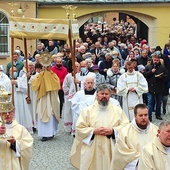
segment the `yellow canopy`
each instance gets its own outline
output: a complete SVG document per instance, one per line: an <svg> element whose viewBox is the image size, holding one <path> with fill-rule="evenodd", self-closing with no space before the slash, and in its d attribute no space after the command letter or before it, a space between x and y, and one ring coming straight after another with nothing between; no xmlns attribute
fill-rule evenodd
<svg viewBox="0 0 170 170"><path fill-rule="evenodd" d="M79 34L78 23L76 19L72 20L64 19L45 19L31 18L11 17L10 20L10 37L14 38L23 39L23 38L30 39L57 39L66 40L68 39L69 29L70 27L71 33L71 38L73 39L77 39Z"/></svg>

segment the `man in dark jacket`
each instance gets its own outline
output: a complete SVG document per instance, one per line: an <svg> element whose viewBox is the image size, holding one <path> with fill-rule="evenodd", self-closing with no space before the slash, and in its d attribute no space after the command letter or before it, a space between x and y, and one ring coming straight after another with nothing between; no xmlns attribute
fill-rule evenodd
<svg viewBox="0 0 170 170"><path fill-rule="evenodd" d="M95 60L95 64L98 64L99 59L101 52L101 46L100 42L97 41L95 44L95 48L90 51L91 53L95 54L96 58Z"/></svg>
<svg viewBox="0 0 170 170"><path fill-rule="evenodd" d="M161 64L160 59L160 55L157 55L157 53L153 53L155 54L152 54L152 60L151 64L146 66L143 75L144 73L144 77L145 76L148 83L148 89L149 91L147 95L147 99L149 111L149 118L151 122L152 120L152 113L154 105L154 101L155 99L156 109L156 119L162 120L161 113L161 101L164 85L165 82L167 78L168 74L167 70L164 65Z"/></svg>
<svg viewBox="0 0 170 170"><path fill-rule="evenodd" d="M68 72L71 73L73 71L72 66L71 53L70 48L66 48L68 49L64 49L64 53L63 62L63 66L66 67Z"/></svg>
<svg viewBox="0 0 170 170"><path fill-rule="evenodd" d="M149 60L148 54L146 50L142 50L141 56L137 59L137 63L138 65L142 65L146 66L147 64L148 58Z"/></svg>
<svg viewBox="0 0 170 170"><path fill-rule="evenodd" d="M105 56L105 60L101 62L99 66L100 70L100 74L104 75L106 80L107 70L112 67L112 58L110 53L106 53Z"/></svg>
<svg viewBox="0 0 170 170"><path fill-rule="evenodd" d="M33 57L34 59L36 54L40 54L44 52L45 50L43 47L43 45L40 41L37 45L37 49L35 51L33 55Z"/></svg>

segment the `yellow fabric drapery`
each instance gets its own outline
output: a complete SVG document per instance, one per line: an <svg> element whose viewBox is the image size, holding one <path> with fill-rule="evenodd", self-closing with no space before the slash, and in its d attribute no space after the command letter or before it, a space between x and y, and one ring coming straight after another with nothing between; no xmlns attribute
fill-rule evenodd
<svg viewBox="0 0 170 170"><path fill-rule="evenodd" d="M59 79L56 75L56 74L51 71L44 70L46 71L42 72L35 77L32 82L32 88L34 91L38 91L37 97L37 101L38 100L46 94L46 92L58 90L60 89L60 83ZM53 83L50 83L51 82Z"/></svg>
<svg viewBox="0 0 170 170"><path fill-rule="evenodd" d="M68 39L69 29L70 27L71 31L71 38L73 39L77 39L79 34L78 23L76 19L71 20L65 19L47 19L31 18L11 17L10 20L10 37L14 38L23 39L23 38L30 39L39 39L41 36L41 39L57 39L66 40Z"/></svg>

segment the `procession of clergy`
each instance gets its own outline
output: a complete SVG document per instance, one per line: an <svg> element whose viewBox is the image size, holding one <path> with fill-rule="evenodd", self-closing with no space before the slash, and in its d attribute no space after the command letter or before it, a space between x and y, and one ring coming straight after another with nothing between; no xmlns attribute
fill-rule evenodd
<svg viewBox="0 0 170 170"><path fill-rule="evenodd" d="M55 64L51 67L51 56L46 53L42 53L38 63L28 60L28 70L25 64L22 65L18 59L14 62L14 67L9 68L8 77L3 71L3 67L0 65L0 84L3 89L11 92L14 85L14 91L15 121L20 124L28 130L27 136L37 130L38 134L42 141L52 140L55 136L61 116L63 116L65 130L71 134L74 138L74 142L71 150L70 161L73 166L81 170L166 170L170 169L170 121L162 121L159 128L151 123L152 119L147 106L143 102L143 94L148 92L148 82L141 72L135 71L132 61L128 61L126 64L127 71L121 74L115 88L99 78L99 69L97 65L92 66L92 72L88 70L87 62L83 61L79 63L75 62L75 75L71 72L69 74L63 64L61 56L56 55L54 60ZM16 131L13 135L15 138L14 143L8 146L10 150L15 153L10 153L12 157L1 160L0 169L9 169L8 166L14 167L10 169L25 170L29 169L27 164L21 166L22 161L18 160L31 157L31 151L26 153L26 149L33 147L31 142L24 147L24 142L28 142L27 139L17 138L15 136ZM59 93L62 89L64 96L63 110L61 114L63 98ZM159 58L156 54L152 56L156 65ZM155 75L155 70L149 70L148 73L149 76ZM17 66L20 64L22 68L19 73ZM17 52L13 52L13 58L17 57ZM5 163L11 159L11 166ZM120 101L113 97L119 95ZM163 70L163 76L166 76L166 70ZM29 87L30 96L28 96L28 89ZM11 146L15 143L15 149ZM0 148L3 150L0 143ZM10 128L6 126L6 129Z"/></svg>

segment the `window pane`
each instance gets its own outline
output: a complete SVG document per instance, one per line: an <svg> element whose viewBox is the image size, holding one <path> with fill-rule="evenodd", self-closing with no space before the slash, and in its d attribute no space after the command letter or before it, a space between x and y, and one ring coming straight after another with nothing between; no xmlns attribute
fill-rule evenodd
<svg viewBox="0 0 170 170"><path fill-rule="evenodd" d="M3 55L3 52L8 52L8 45L0 45L0 53L1 51Z"/></svg>
<svg viewBox="0 0 170 170"><path fill-rule="evenodd" d="M9 52L9 48L8 44L9 40L9 30L8 32L9 28L9 23L7 18L4 14L0 12L0 55L7 54Z"/></svg>
<svg viewBox="0 0 170 170"><path fill-rule="evenodd" d="M8 42L7 39L9 38L6 36L0 36L0 44L3 44Z"/></svg>
<svg viewBox="0 0 170 170"><path fill-rule="evenodd" d="M0 36L2 36L6 35L7 37L8 33L8 25L6 25L0 24Z"/></svg>
<svg viewBox="0 0 170 170"><path fill-rule="evenodd" d="M0 23L8 23L8 20L6 16L2 13L0 13Z"/></svg>

